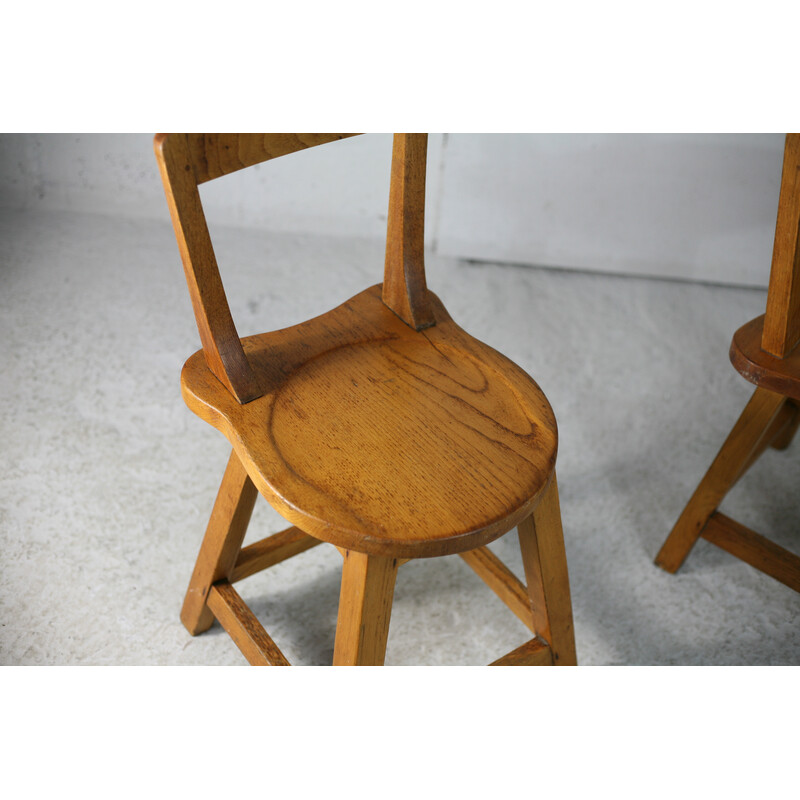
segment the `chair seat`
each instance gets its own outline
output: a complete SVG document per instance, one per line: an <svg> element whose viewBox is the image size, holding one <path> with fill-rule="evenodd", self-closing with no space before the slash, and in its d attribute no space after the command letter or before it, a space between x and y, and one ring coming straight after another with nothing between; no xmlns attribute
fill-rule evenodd
<svg viewBox="0 0 800 800"><path fill-rule="evenodd" d="M783 357L777 357L761 348L765 318L764 314L747 323L735 332L730 349L730 360L739 373L750 382L769 390L790 397L796 401L800 401L800 346L797 346Z"/></svg>
<svg viewBox="0 0 800 800"><path fill-rule="evenodd" d="M182 375L183 397L192 410L227 436L257 488L287 520L314 537L359 552L407 558L437 556L466 551L494 540L527 517L553 474L557 445L556 419L543 393L525 372L493 349L471 337L454 323L438 298L432 296L436 325L421 331L413 330L382 303L380 284L364 291L330 312L297 326L241 340L264 395L242 406L207 368L202 350L187 359Z"/></svg>

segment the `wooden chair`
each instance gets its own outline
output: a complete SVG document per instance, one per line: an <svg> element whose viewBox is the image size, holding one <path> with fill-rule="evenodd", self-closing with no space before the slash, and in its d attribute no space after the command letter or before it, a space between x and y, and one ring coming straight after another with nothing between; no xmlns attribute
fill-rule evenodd
<svg viewBox="0 0 800 800"><path fill-rule="evenodd" d="M182 395L192 411L226 435L233 448L186 595L180 619L193 636L219 621L252 664L287 665L287 660L235 590L234 583L325 541L339 548L344 560L333 663L337 665L381 665L384 660L397 567L409 559L459 554L533 632L534 638L493 663L503 665L576 664L571 604L555 473L557 430L552 410L537 384L511 361L464 332L450 317L439 299L427 289L423 258L426 134L397 134L394 138L384 281L322 316L286 329L240 339L231 318L199 196L198 185L260 162L354 134L158 134L154 143L203 347L183 365ZM293 526L245 548L241 548L257 491ZM518 526L527 587L485 545Z"/></svg>
<svg viewBox="0 0 800 800"><path fill-rule="evenodd" d="M784 161L766 313L746 324L735 333L730 350L732 364L747 379L758 387L656 557L656 564L673 573L680 567L699 537L703 538L800 592L800 558L716 510L724 497L767 448L786 449L800 424L800 265L800 134L788 134L785 141Z"/></svg>

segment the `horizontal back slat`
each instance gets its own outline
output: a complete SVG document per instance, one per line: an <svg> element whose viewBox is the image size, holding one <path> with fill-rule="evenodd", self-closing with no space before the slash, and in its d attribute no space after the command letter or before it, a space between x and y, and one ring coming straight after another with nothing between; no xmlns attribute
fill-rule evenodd
<svg viewBox="0 0 800 800"><path fill-rule="evenodd" d="M190 153L198 185L250 166L278 157L333 141L359 135L352 133L254 133L250 134L222 133L187 134Z"/></svg>
<svg viewBox="0 0 800 800"><path fill-rule="evenodd" d="M211 371L239 402L245 404L263 395L264 390L245 353L232 318L220 275L198 189L200 184L277 157L358 135L354 133L262 133L258 134L196 133L162 133L155 137L154 145L174 226L207 365ZM411 327L420 330L435 324L424 272L424 223L427 134L395 134L393 153L386 257L382 301Z"/></svg>

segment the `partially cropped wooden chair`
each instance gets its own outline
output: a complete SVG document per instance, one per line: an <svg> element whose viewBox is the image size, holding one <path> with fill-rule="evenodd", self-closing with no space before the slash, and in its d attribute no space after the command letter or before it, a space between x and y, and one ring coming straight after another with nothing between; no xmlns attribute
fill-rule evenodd
<svg viewBox="0 0 800 800"><path fill-rule="evenodd" d="M656 563L669 572L676 572L698 539L703 538L794 589L800 592L800 557L718 511L719 505L730 490L767 448L786 449L800 425L800 237L800 134L788 134L785 141L784 161L766 313L746 324L735 333L730 350L731 361L742 376L758 387L656 557Z"/></svg>
<svg viewBox="0 0 800 800"><path fill-rule="evenodd" d="M384 660L397 567L409 559L459 554L533 632L534 638L493 663L504 665L574 664L576 660L570 595L555 473L557 430L553 412L540 388L522 369L454 324L440 300L427 289L423 258L426 134L397 134L394 139L384 280L322 316L286 329L239 339L231 317L199 197L198 184L270 159L347 137L353 134L158 134L154 143L203 347L183 365L181 392L190 409L226 436L233 447L180 616L191 635L202 633L217 619L252 664L287 665L287 660L233 587L233 583L325 541L339 548L344 560L333 661L335 665L381 665ZM293 526L245 548L241 548L257 491ZM527 585L516 578L486 546L517 525Z"/></svg>

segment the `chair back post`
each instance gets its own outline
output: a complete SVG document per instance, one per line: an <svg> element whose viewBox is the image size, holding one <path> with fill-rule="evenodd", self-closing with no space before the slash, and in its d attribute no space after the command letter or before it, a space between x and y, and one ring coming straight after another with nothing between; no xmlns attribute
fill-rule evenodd
<svg viewBox="0 0 800 800"><path fill-rule="evenodd" d="M200 184L271 159L329 142L357 135L353 133L273 133L265 134L174 133L156 135L154 147L180 252L205 358L210 370L242 404L260 397L263 392L245 354L234 324L218 268L198 189Z"/></svg>
<svg viewBox="0 0 800 800"><path fill-rule="evenodd" d="M197 171L193 162L187 134L160 134L155 137L154 147L181 256L194 312L206 361L211 371L241 403L247 403L263 394L246 357L232 318L217 264L198 189Z"/></svg>
<svg viewBox="0 0 800 800"><path fill-rule="evenodd" d="M412 328L420 330L436 324L426 283L424 257L424 231L427 134L421 133L394 134L387 234L385 269L382 297L384 303Z"/></svg>
<svg viewBox="0 0 800 800"><path fill-rule="evenodd" d="M800 134L790 133L786 135L783 166L773 253L761 347L767 352L779 358L788 356L800 340Z"/></svg>

